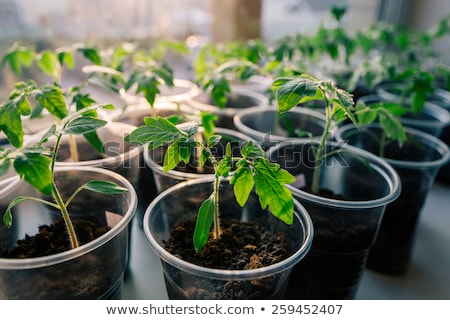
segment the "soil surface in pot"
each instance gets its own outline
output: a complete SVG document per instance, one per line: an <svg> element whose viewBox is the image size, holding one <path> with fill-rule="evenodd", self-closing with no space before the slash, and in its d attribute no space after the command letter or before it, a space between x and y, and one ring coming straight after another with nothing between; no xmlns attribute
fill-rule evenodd
<svg viewBox="0 0 450 320"><path fill-rule="evenodd" d="M210 268L230 270L239 270L254 269L273 264L285 259L287 250L284 241L284 237L279 234L274 234L266 230L259 225L230 220L223 220L221 227L222 232L220 240L215 240L213 234L210 235L210 239L202 251L198 253L196 253L192 243L192 236L194 232L195 225L195 221L188 221L175 227L171 233L171 237L165 243L165 249L174 255L184 260L194 264Z"/></svg>
<svg viewBox="0 0 450 320"><path fill-rule="evenodd" d="M24 239L18 240L16 246L10 250L1 250L0 255L1 258L17 258L15 259L41 257L66 251L71 249L71 245L63 219L58 221L51 225L43 225L38 228L38 233L32 236L26 235ZM75 230L77 234L80 245L87 243L97 238L108 231L110 227L97 227L93 222L82 220L75 220L73 222Z"/></svg>
<svg viewBox="0 0 450 320"><path fill-rule="evenodd" d="M229 270L242 270L255 269L274 264L286 259L288 249L283 234L272 233L257 224L245 223L240 221L223 219L221 227L222 232L220 240L215 240L211 234L210 239L201 252L196 253L192 243L192 238L195 226L195 220L187 221L174 227L170 238L164 242L166 250L181 259L197 265L209 268ZM277 277L269 277L257 280L247 281L229 281L217 290L217 299L257 299L272 298L275 289L273 287ZM202 291L205 287L200 284L198 277L193 277L192 289L187 294L189 298L202 299Z"/></svg>

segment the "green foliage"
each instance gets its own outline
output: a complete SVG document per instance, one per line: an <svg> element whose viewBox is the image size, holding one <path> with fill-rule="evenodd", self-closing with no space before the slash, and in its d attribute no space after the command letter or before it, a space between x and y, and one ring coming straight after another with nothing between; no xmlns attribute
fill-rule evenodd
<svg viewBox="0 0 450 320"><path fill-rule="evenodd" d="M78 51L87 59L91 62L98 65L102 63L97 47L86 44L75 44L69 47L59 48L52 50L35 51L34 48L21 45L19 42L15 42L2 56L0 66L2 69L6 64L18 76L22 75L23 68L29 68L34 64L46 75L51 77L53 81L58 82L60 81L61 73L64 66L65 66L72 70L75 66L75 60L74 56Z"/></svg>
<svg viewBox="0 0 450 320"><path fill-rule="evenodd" d="M203 166L208 161L213 164L215 177L213 193L202 204L199 209L194 237L194 246L197 251L201 250L208 240L213 221L216 238L220 235L218 219L219 215L219 180L230 175L235 165L235 171L230 179L237 202L243 207L246 203L250 194L254 187L262 208L269 208L272 214L286 223L292 224L294 207L292 194L285 185L294 181L294 177L276 164L270 163L265 157L265 153L262 148L250 141L243 146L240 151L240 156L236 157L232 155L230 143L226 147L226 151L221 160L215 157L212 149L222 140L220 135L210 135L205 141L198 136L198 126L196 122L183 123L178 126L163 118L159 117L157 119L151 118L145 118L145 125L133 130L124 140L134 143L143 144L148 143L151 149L161 146L168 145L167 151L164 156L163 171L173 170L180 162L189 163L192 149L199 148L201 156L200 165Z"/></svg>
<svg viewBox="0 0 450 320"><path fill-rule="evenodd" d="M17 154L14 160L14 168L21 178L23 178L34 187L42 193L46 195L50 195L52 191L52 174L50 170L51 159L46 155L35 152L36 150L29 148L29 149L24 151L23 153ZM41 148L38 148L37 151L41 151Z"/></svg>
<svg viewBox="0 0 450 320"><path fill-rule="evenodd" d="M356 114L358 118L358 123L361 125L368 125L378 120L379 123L383 130L384 135L390 140L397 141L400 147L406 142L407 138L405 131L398 117L407 112L406 108L400 106L396 103L392 102L383 102L367 105L362 102L358 102L356 106Z"/></svg>
<svg viewBox="0 0 450 320"><path fill-rule="evenodd" d="M126 190L128 189L119 186L114 183L108 181L98 180L92 180L82 186L82 188L88 190L93 191L98 193L109 194L121 194L128 191Z"/></svg>
<svg viewBox="0 0 450 320"><path fill-rule="evenodd" d="M0 66L3 68L5 64L8 64L11 70L16 74L22 74L22 67L29 67L33 62L35 56L35 52L30 48L21 45L17 42L15 42L3 55Z"/></svg>
<svg viewBox="0 0 450 320"><path fill-rule="evenodd" d="M21 116L27 116L31 114L31 108L30 104L25 95L18 92L13 92L10 96L10 98L0 106L0 131L4 132L10 142L14 147L18 147L22 146L23 142L23 128L21 120Z"/></svg>
<svg viewBox="0 0 450 320"><path fill-rule="evenodd" d="M194 232L193 240L194 248L196 252L200 252L208 241L210 232L214 217L215 205L214 195L213 194L202 203L198 211L198 215Z"/></svg>
<svg viewBox="0 0 450 320"><path fill-rule="evenodd" d="M102 58L102 65L85 66L84 70L88 75L88 81L106 88L114 92L119 93L121 89L144 97L153 109L157 97L161 93L160 88L164 85L170 88L174 86L174 75L173 70L166 60L166 56L171 52L182 55L187 55L189 51L186 45L182 42L176 41L160 40L153 46L147 49L138 43L121 43L116 46L100 50L99 54Z"/></svg>
<svg viewBox="0 0 450 320"><path fill-rule="evenodd" d="M396 140L401 144L405 143L406 137L403 127L395 116L405 111L394 104L382 104L370 107L363 104L358 104L355 108L352 95L345 91L335 86L332 82L319 80L309 75L302 75L297 77L275 79L273 83L273 88L276 92L279 113L283 113L295 107L301 106L305 101L323 101L325 107L326 123L317 148L314 153L316 164L320 163L327 155L325 152L325 145L329 135L332 131L334 126L346 120L352 121L356 125L367 125L378 119L388 137ZM316 194L319 190L319 186L320 166L316 165L314 170L312 190Z"/></svg>
<svg viewBox="0 0 450 320"><path fill-rule="evenodd" d="M63 135L84 135L93 141L97 148L102 149L102 144L96 134L96 130L104 126L107 122L97 118L96 109L102 107L90 105L95 101L84 95L76 94L74 99L76 106L76 110L71 110L66 104L66 97L59 84L55 82L51 85L38 86L31 80L26 83L18 82L6 101L0 105L0 130L5 133L12 147L0 149L0 174L5 174L12 165L18 175L41 193L54 198L55 203L33 197L18 197L11 202L3 216L3 221L9 228L13 222L11 209L20 202L27 200L32 200L45 203L58 209L61 213L66 225L73 248L78 246L78 240L67 210L68 205L75 195L84 189L107 194L116 194L128 191L111 182L92 181L82 186L64 203L56 186L54 169L59 146ZM31 100L37 103L36 109L44 109L54 116L58 123L62 123L59 128L55 123L44 133L38 141L30 145L24 145L23 116L29 116L32 112ZM56 138L53 148L43 146L52 137ZM111 105L105 105L105 108L111 108ZM73 92L80 93L75 88Z"/></svg>
<svg viewBox="0 0 450 320"><path fill-rule="evenodd" d="M250 40L248 41L235 41L224 43L215 44L211 43L201 47L195 58L193 65L195 77L195 81L204 91L209 93L215 104L220 108L224 108L227 104L228 96L231 91L231 81L246 82L251 76L266 73L261 66L263 62L269 55L269 51L268 47L264 42L256 40Z"/></svg>
<svg viewBox="0 0 450 320"><path fill-rule="evenodd" d="M87 83L83 83L82 86L74 86L64 89L60 86L62 71L64 67L71 69L75 68L75 53L79 53L93 64L101 64L102 60L100 56L99 49L92 45L87 44L77 44L67 47L63 47L52 50L35 51L33 48L22 46L18 43L14 43L8 51L2 56L2 66L8 64L15 74L20 76L24 67L28 68L35 64L38 69L51 78L50 82L39 87L33 79L26 82L16 82L15 88L6 102L0 113L1 117L0 124L0 131L4 131L13 146L19 147L23 142L23 130L20 119L20 115L24 116L29 115L29 120L41 117L43 109L47 111L57 119L61 120L67 117L73 110L77 111L93 105L96 101L87 94L83 94L82 89ZM103 144L95 131L90 131L83 135L98 152L103 153ZM97 111L91 108L86 112L92 117L97 117ZM73 156L76 161L76 150L71 150ZM30 101L37 101L36 105L32 108ZM66 101L72 101L68 105Z"/></svg>

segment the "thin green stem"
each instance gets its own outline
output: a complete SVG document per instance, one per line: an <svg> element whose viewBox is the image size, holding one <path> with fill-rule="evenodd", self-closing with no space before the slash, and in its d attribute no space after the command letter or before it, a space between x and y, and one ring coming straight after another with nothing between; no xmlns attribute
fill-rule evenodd
<svg viewBox="0 0 450 320"><path fill-rule="evenodd" d="M53 174L52 180L52 194L59 208L66 226L69 236L71 242L72 248L76 248L80 246L76 235L75 230L66 207L58 190L55 183L55 173L54 167L55 169L56 158L61 140L63 134L59 133L57 136L57 138L52 156L51 165L51 170Z"/></svg>
<svg viewBox="0 0 450 320"><path fill-rule="evenodd" d="M219 182L220 178L216 176L214 183L214 187L213 191L214 195L214 213L213 217L214 229L214 236L216 240L220 239L220 230L219 209Z"/></svg>
<svg viewBox="0 0 450 320"><path fill-rule="evenodd" d="M326 122L325 127L323 132L316 152L315 159L315 165L313 175L312 188L311 186L312 192L317 194L319 191L320 165L320 161L323 159L322 155L324 151L327 138L330 131L332 119L331 109L328 105L328 101L326 96L325 91L322 90L325 102Z"/></svg>
<svg viewBox="0 0 450 320"><path fill-rule="evenodd" d="M66 225L69 236L71 242L72 248L76 248L79 247L79 243L71 220L68 213L67 208L66 208L61 196L54 182L52 184L52 193L57 203L62 214L62 216Z"/></svg>
<svg viewBox="0 0 450 320"><path fill-rule="evenodd" d="M7 211L11 209L20 202L28 200L30 200L42 203L42 204L47 205L59 210L59 206L56 204L52 202L44 200L44 199L34 197L30 197L26 196L28 197L17 197L15 200L17 201L10 203L11 204L7 207Z"/></svg>
<svg viewBox="0 0 450 320"><path fill-rule="evenodd" d="M203 145L203 135L201 132L197 132L196 135L196 139L197 137L198 141L195 148L194 149L196 155L196 159L201 159L202 150L207 148ZM196 162L197 169L199 173L204 173L204 166L199 166ZM214 160L215 162L215 159Z"/></svg>
<svg viewBox="0 0 450 320"><path fill-rule="evenodd" d="M69 206L71 202L78 194L79 193L84 189L85 185L81 186L72 194L68 200L66 200L65 204L64 204L66 208Z"/></svg>

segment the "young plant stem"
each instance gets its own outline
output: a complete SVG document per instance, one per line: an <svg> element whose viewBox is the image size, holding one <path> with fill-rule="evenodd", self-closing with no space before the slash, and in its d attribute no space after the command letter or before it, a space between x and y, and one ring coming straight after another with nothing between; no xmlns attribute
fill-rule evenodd
<svg viewBox="0 0 450 320"><path fill-rule="evenodd" d="M76 248L79 247L79 244L74 227L71 220L65 204L57 188L55 181L55 172L54 168L55 166L57 153L58 151L62 136L62 133L57 134L57 138L52 156L51 163L52 170L53 175L52 180L52 194L58 206L61 213L67 229L72 248Z"/></svg>
<svg viewBox="0 0 450 320"><path fill-rule="evenodd" d="M388 140L385 134L383 133L381 136L379 146L379 153L378 151L380 157L384 157L385 155L385 148L388 142Z"/></svg>
<svg viewBox="0 0 450 320"><path fill-rule="evenodd" d="M328 106L328 102L325 91L323 92L326 108L325 106L326 118L326 124L316 151L315 158L315 166L313 174L312 188L312 192L316 194L319 192L320 167L321 163L322 155L324 151L325 145L331 125L332 119L331 111L332 112Z"/></svg>
<svg viewBox="0 0 450 320"><path fill-rule="evenodd" d="M200 159L203 148L204 150L203 141L203 136L201 132L197 132L196 135L196 140L200 142L195 148L196 159ZM197 163L196 162L197 169L199 173L204 173L204 167L202 166L197 165Z"/></svg>
<svg viewBox="0 0 450 320"><path fill-rule="evenodd" d="M158 116L158 111L156 107L152 105L150 105L151 109L151 113L153 118L156 119Z"/></svg>
<svg viewBox="0 0 450 320"><path fill-rule="evenodd" d="M54 182L53 181L52 188L52 193L57 203L60 210L68 232L72 248L76 248L79 247L79 243L71 220L68 213L67 209L56 186Z"/></svg>
<svg viewBox="0 0 450 320"><path fill-rule="evenodd" d="M213 217L214 229L214 237L216 240L220 239L220 233L221 235L220 229L219 208L219 184L220 180L217 176L214 181L213 194L214 192L214 213Z"/></svg>

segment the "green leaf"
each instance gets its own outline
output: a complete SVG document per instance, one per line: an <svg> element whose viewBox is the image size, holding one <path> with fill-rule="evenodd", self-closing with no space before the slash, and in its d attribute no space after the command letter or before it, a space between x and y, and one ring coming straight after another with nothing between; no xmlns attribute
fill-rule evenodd
<svg viewBox="0 0 450 320"><path fill-rule="evenodd" d="M37 93L35 97L42 107L46 109L53 115L62 120L68 115L68 112L64 96L62 89L59 86L56 85L52 86L45 86L41 91Z"/></svg>
<svg viewBox="0 0 450 320"><path fill-rule="evenodd" d="M191 156L192 149L195 147L195 142L186 137L182 137L175 141L170 145L166 151L164 158L163 166L163 170L166 172L173 169L182 161L186 163L189 163Z"/></svg>
<svg viewBox="0 0 450 320"><path fill-rule="evenodd" d="M418 90L417 92L416 90L412 96L412 110L415 115L416 113L416 115L421 113L424 105L428 97L428 92L425 90Z"/></svg>
<svg viewBox="0 0 450 320"><path fill-rule="evenodd" d="M59 61L61 65L65 65L70 69L74 69L75 65L75 61L74 54L73 50L69 49L71 50L62 51L64 50L57 50L57 56Z"/></svg>
<svg viewBox="0 0 450 320"><path fill-rule="evenodd" d="M93 47L81 47L76 49L81 52L85 58L86 58L93 63L97 65L101 65L102 63L101 58L97 49Z"/></svg>
<svg viewBox="0 0 450 320"><path fill-rule="evenodd" d="M65 128L64 127L63 133L77 135L86 134L96 130L106 125L107 121L101 119L90 117L80 117L76 118L69 122Z"/></svg>
<svg viewBox="0 0 450 320"><path fill-rule="evenodd" d="M286 171L271 163L266 159L259 158L254 164L255 172L254 178L255 186L255 190L259 198L261 206L264 210L267 206L274 216L275 216L287 224L293 224L293 216L294 206L292 192L284 185L295 181L295 177Z"/></svg>
<svg viewBox="0 0 450 320"><path fill-rule="evenodd" d="M200 164L200 166L204 166L209 158L211 154L209 150L205 149L202 149L200 156L199 166Z"/></svg>
<svg viewBox="0 0 450 320"><path fill-rule="evenodd" d="M396 102L391 102L381 101L383 102L379 102L371 104L368 106L372 109L374 109L380 112L384 112L381 110L385 110L390 113L394 116L401 116L408 112L408 108L405 107Z"/></svg>
<svg viewBox="0 0 450 320"><path fill-rule="evenodd" d="M146 125L139 127L131 132L128 136L125 137L125 141L132 143L143 144L149 143L149 148L153 149L163 145L171 143L183 136L187 136L183 132L178 129L174 124L167 120L163 118L159 117L156 119L149 117L145 119Z"/></svg>
<svg viewBox="0 0 450 320"><path fill-rule="evenodd" d="M27 99L23 96L20 96L15 99L6 101L3 105L0 106L0 132L3 131L8 138L9 142L15 147L21 147L23 144L23 128L22 123L21 116L25 116L31 114L31 107Z"/></svg>
<svg viewBox="0 0 450 320"><path fill-rule="evenodd" d="M83 135L88 142L89 142L91 146L93 146L95 150L101 154L104 154L105 150L104 149L103 140L102 142L96 131L92 131L84 134Z"/></svg>
<svg viewBox="0 0 450 320"><path fill-rule="evenodd" d="M180 130L185 133L185 135L189 137L193 137L198 131L198 123L195 121L187 121L189 122L184 122L176 125L176 127Z"/></svg>
<svg viewBox="0 0 450 320"><path fill-rule="evenodd" d="M210 148L218 144L222 138L222 136L218 135L214 135L210 136L207 140L207 147Z"/></svg>
<svg viewBox="0 0 450 320"><path fill-rule="evenodd" d="M35 144L35 146L40 147L43 143L47 142L49 138L55 135L56 135L56 125L54 124L52 124L50 128L47 130L45 134L41 136L40 140Z"/></svg>
<svg viewBox="0 0 450 320"><path fill-rule="evenodd" d="M241 153L243 157L248 158L260 158L258 157L264 158L266 153L265 152L261 147L261 146L253 144L253 142L254 141L250 140L241 148Z"/></svg>
<svg viewBox="0 0 450 320"><path fill-rule="evenodd" d="M98 193L114 195L112 194L120 194L128 192L128 189L120 186L114 183L109 181L96 180L92 180L82 186L82 188L93 191Z"/></svg>
<svg viewBox="0 0 450 320"><path fill-rule="evenodd" d="M169 115L171 116L167 116L166 119L173 124L176 125L181 122L180 121L181 119L179 115Z"/></svg>
<svg viewBox="0 0 450 320"><path fill-rule="evenodd" d="M190 161L191 155L191 151L195 146L195 142L185 137L183 137L179 139L179 153L180 159L186 163L188 163Z"/></svg>
<svg viewBox="0 0 450 320"><path fill-rule="evenodd" d="M180 156L180 139L178 139L171 144L166 151L164 157L163 167L163 171L166 172L175 168L181 161L182 160Z"/></svg>
<svg viewBox="0 0 450 320"><path fill-rule="evenodd" d="M286 112L304 101L304 98L309 97L313 98L317 97L317 93L319 88L320 82L306 77L298 77L300 78L284 79L275 79L273 86L279 89L276 92L276 97L278 105L278 109L281 113Z"/></svg>
<svg viewBox="0 0 450 320"><path fill-rule="evenodd" d="M215 130L215 123L218 119L217 115L204 111L202 111L200 115L201 116L201 120L202 126L204 129L204 135L207 139L212 135L214 134Z"/></svg>
<svg viewBox="0 0 450 320"><path fill-rule="evenodd" d="M231 91L229 84L229 82L226 78L222 77L218 77L220 78L214 79L211 82L212 89L211 90L211 97L214 102L219 108L223 108L226 107L228 100L228 95Z"/></svg>
<svg viewBox="0 0 450 320"><path fill-rule="evenodd" d="M213 194L202 203L199 209L195 228L194 233L193 242L196 252L200 252L208 241L211 228L213 220L214 212L214 199Z"/></svg>
<svg viewBox="0 0 450 320"><path fill-rule="evenodd" d="M58 81L61 73L61 65L59 60L56 54L51 51L47 50L44 50L38 57L37 62L37 66L46 74L52 77L54 79Z"/></svg>
<svg viewBox="0 0 450 320"><path fill-rule="evenodd" d="M52 153L51 149L47 148L48 147L43 147L37 144L37 145L26 147L22 148L21 151L22 153L27 154L32 154L30 153L45 155L49 156L53 154Z"/></svg>
<svg viewBox="0 0 450 320"><path fill-rule="evenodd" d="M384 112L379 114L379 120L380 124L383 129L385 135L389 138L396 141L400 147L407 141L407 136L404 128L400 120L394 117L390 112Z"/></svg>
<svg viewBox="0 0 450 320"><path fill-rule="evenodd" d="M154 73L160 78L161 78L168 87L172 87L174 86L173 79L173 71L167 63L163 63L161 66L161 67L154 69Z"/></svg>
<svg viewBox="0 0 450 320"><path fill-rule="evenodd" d="M17 75L22 75L22 67L27 67L31 66L35 54L32 49L21 45L16 41L12 46L12 47L7 50L2 59L1 64L2 68L6 64L8 64L13 72Z"/></svg>
<svg viewBox="0 0 450 320"><path fill-rule="evenodd" d="M226 145L226 156L231 158L232 156L232 149L231 142L228 142Z"/></svg>
<svg viewBox="0 0 450 320"><path fill-rule="evenodd" d="M7 157L0 153L0 176L1 176L7 173L10 167L11 159L7 158Z"/></svg>
<svg viewBox="0 0 450 320"><path fill-rule="evenodd" d="M247 201L250 194L254 186L253 173L249 166L241 166L236 170L229 182L235 186L233 188L236 199L240 206L244 206Z"/></svg>
<svg viewBox="0 0 450 320"><path fill-rule="evenodd" d="M29 183L41 192L46 195L50 195L52 192L52 184L53 182L51 168L50 169L51 159L43 155L31 152L27 152L17 157L14 161L14 167L17 173Z"/></svg>
<svg viewBox="0 0 450 320"><path fill-rule="evenodd" d="M337 21L341 21L342 16L344 16L347 10L347 7L343 5L333 5L331 9L331 12L333 16L334 16Z"/></svg>
<svg viewBox="0 0 450 320"><path fill-rule="evenodd" d="M21 202L29 199L29 197L25 197L21 196L23 197L17 197L12 200L8 206L3 216L3 222L9 229L12 225L12 221L13 219L11 211L12 208Z"/></svg>
<svg viewBox="0 0 450 320"><path fill-rule="evenodd" d="M153 106L157 95L160 93L159 87L161 84L157 76L151 73L143 73L136 71L132 73L129 79L125 85L126 90L130 89L134 84L137 84L136 91L135 89L136 94L142 93L150 105Z"/></svg>
<svg viewBox="0 0 450 320"><path fill-rule="evenodd" d="M216 177L220 177L221 176L226 178L231 170L231 168L232 162L231 157L227 156L226 156L220 160L219 164L216 169Z"/></svg>
<svg viewBox="0 0 450 320"><path fill-rule="evenodd" d="M377 119L378 115L378 114L377 110L372 109L368 107L363 103L362 102L358 102L356 106L357 113L358 123L362 125L368 125L372 123Z"/></svg>
<svg viewBox="0 0 450 320"><path fill-rule="evenodd" d="M72 101L72 103L75 104L76 108L77 111L81 110L92 105L97 102L92 98L91 98L89 94L83 94L79 92L78 92L73 96ZM87 112L83 113L83 115L88 116L97 117L97 112L94 108L94 110L90 110Z"/></svg>

